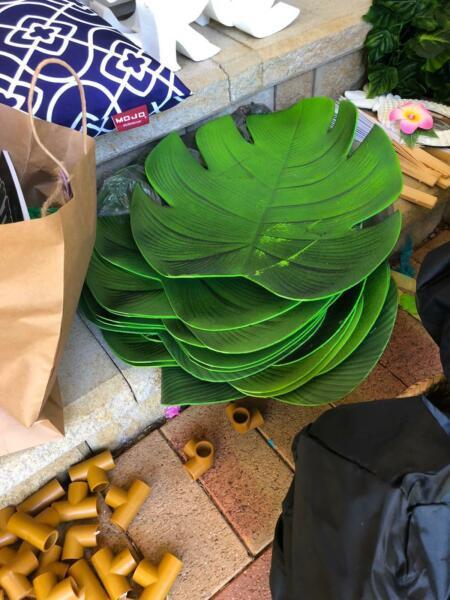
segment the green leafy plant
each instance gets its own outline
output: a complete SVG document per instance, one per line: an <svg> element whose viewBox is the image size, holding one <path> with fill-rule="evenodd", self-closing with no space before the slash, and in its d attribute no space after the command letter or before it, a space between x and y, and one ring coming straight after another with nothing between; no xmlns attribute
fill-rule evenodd
<svg viewBox="0 0 450 600"><path fill-rule="evenodd" d="M247 117L248 139L243 136L228 116L209 123L198 129L196 140L202 158L198 162L175 134L167 137L152 152L146 160L146 177L163 202L136 186L129 216L99 217L95 248L80 306L86 316L103 330L106 341L119 357L132 365L163 366L163 404L197 404L232 400L249 394L299 404L318 404L342 397L356 386L375 365L388 340L395 319L397 303L386 259L399 235L400 215L388 209L400 192L402 180L397 158L385 133L376 126L358 147L353 144L357 113L352 103L341 102L336 117L334 100L317 98L302 101L283 112Z"/></svg>
<svg viewBox="0 0 450 600"><path fill-rule="evenodd" d="M367 52L369 91L370 96L382 95L390 92L398 94L404 98L426 98L445 103L450 102L450 3L446 0L373 0L373 4L364 18L373 27L366 37L365 46Z"/></svg>

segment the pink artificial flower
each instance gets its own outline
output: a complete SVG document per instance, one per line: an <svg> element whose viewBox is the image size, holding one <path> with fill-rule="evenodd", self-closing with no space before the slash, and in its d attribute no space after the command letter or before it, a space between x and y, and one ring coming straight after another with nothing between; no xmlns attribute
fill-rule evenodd
<svg viewBox="0 0 450 600"><path fill-rule="evenodd" d="M420 103L408 102L392 110L389 114L389 121L399 121L400 129L404 134L413 134L418 128L426 130L429 130L433 128L433 118L429 111Z"/></svg>

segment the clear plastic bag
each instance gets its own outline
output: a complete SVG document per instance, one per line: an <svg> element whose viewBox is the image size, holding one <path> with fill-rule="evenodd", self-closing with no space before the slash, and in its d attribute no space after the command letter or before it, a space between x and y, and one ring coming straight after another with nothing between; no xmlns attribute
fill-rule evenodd
<svg viewBox="0 0 450 600"><path fill-rule="evenodd" d="M113 216L129 214L131 200L134 188L136 184L140 184L147 195L154 200L160 203L160 199L150 186L146 177L143 165L130 165L120 170L114 175L106 179L98 194L98 216Z"/></svg>

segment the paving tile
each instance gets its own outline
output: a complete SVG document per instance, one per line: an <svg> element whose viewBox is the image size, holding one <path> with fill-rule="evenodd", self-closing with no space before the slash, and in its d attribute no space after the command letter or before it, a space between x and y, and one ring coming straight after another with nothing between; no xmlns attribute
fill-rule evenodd
<svg viewBox="0 0 450 600"><path fill-rule="evenodd" d="M206 600L226 585L235 575L243 570L250 560L243 545L199 484L193 482L183 468L178 457L158 431L154 431L134 446L118 457L115 469L112 473L112 482L117 485L128 487L135 478L142 479L152 486L151 494L128 530L128 535L144 556L157 563L165 551L172 552L184 562L184 568L171 592L171 600Z"/></svg>
<svg viewBox="0 0 450 600"><path fill-rule="evenodd" d="M399 309L397 320L391 340L380 362L386 368L407 386L441 373L442 369L438 347L427 333L422 324L404 311Z"/></svg>
<svg viewBox="0 0 450 600"><path fill-rule="evenodd" d="M446 229L441 231L434 237L421 246L421 247L414 252L413 257L417 262L421 264L428 253L429 252L434 249L445 243L450 242L450 229Z"/></svg>
<svg viewBox="0 0 450 600"><path fill-rule="evenodd" d="M404 391L406 386L403 382L396 377L385 367L379 363L366 380L351 393L340 402L346 403L353 403L392 398L396 397Z"/></svg>
<svg viewBox="0 0 450 600"><path fill-rule="evenodd" d="M266 400L261 409L264 419L264 425L260 428L263 435L274 443L276 449L285 460L294 468L294 462L291 449L293 440L296 434L307 425L318 418L321 414L330 408L330 405L315 407L294 406L271 400Z"/></svg>
<svg viewBox="0 0 450 600"><path fill-rule="evenodd" d="M242 574L237 577L222 591L214 597L214 600L272 600L269 584L269 578L272 552L269 548L247 568Z"/></svg>
<svg viewBox="0 0 450 600"><path fill-rule="evenodd" d="M242 435L234 431L225 415L225 406L221 405L190 407L162 428L163 433L180 454L185 443L193 437L205 437L214 444L216 451L215 466L203 476L202 482L209 494L253 554L259 553L272 541L275 525L281 509L281 503L289 487L292 476L291 471L257 431L251 431Z"/></svg>

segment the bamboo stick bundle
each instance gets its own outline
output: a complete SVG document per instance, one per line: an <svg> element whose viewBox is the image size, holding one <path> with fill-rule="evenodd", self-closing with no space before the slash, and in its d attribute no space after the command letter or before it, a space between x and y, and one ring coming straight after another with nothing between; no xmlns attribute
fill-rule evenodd
<svg viewBox="0 0 450 600"><path fill-rule="evenodd" d="M404 199L426 208L431 209L434 207L438 200L437 196L422 191L416 188L410 186L404 185L401 192L400 197Z"/></svg>

